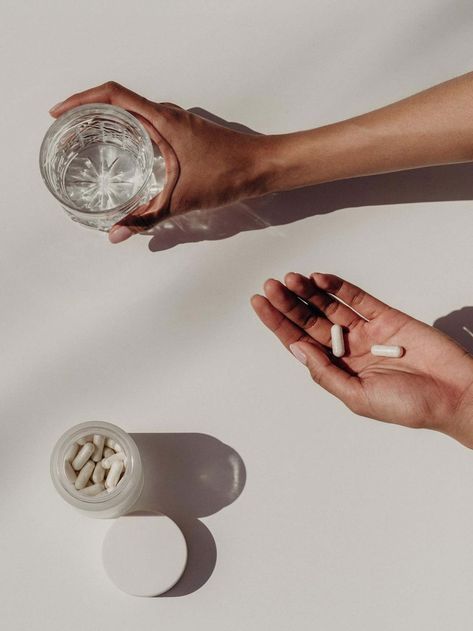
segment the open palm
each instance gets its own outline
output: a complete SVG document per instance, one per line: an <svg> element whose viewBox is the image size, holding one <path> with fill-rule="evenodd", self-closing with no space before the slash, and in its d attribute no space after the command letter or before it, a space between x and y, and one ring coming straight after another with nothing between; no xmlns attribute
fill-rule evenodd
<svg viewBox="0 0 473 631"><path fill-rule="evenodd" d="M463 423L463 409L470 406L473 388L473 358L450 338L433 328L387 305L355 286L333 275L315 274L308 278L299 274L290 273L285 276L285 285L275 280L268 280L264 285L265 296L252 297L252 305L263 323L274 332L283 344L308 367L314 380L345 403L355 413L365 416L412 427L426 427L446 432L469 446L473 446L473 431ZM342 359L336 359L331 352L331 324L340 324L344 330L346 353ZM400 345L406 350L402 358L376 357L370 353L372 344Z"/></svg>

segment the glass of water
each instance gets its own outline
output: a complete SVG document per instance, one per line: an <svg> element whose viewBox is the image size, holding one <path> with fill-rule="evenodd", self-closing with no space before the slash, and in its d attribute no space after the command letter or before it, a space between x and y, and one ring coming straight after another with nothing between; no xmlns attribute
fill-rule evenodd
<svg viewBox="0 0 473 631"><path fill-rule="evenodd" d="M106 104L91 104L77 107L69 111L56 120L47 132L40 149L40 170L46 186L72 219L82 224L99 230L108 231L112 225L147 201L161 189L163 184L164 160L141 123L133 116L121 108ZM154 172L157 163L162 182L157 184Z"/></svg>

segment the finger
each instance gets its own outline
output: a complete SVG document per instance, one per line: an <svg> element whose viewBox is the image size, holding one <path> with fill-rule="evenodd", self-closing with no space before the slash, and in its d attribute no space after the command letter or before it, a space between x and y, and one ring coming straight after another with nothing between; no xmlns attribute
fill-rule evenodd
<svg viewBox="0 0 473 631"><path fill-rule="evenodd" d="M166 174L164 188L158 195L122 219L110 229L109 238L113 244L124 240L133 234L148 230L154 225L169 216L171 207L172 196L180 174L180 167L178 159L172 147L162 135L145 119L138 115L138 119L143 123L152 140L158 147L164 159Z"/></svg>
<svg viewBox="0 0 473 631"><path fill-rule="evenodd" d="M170 102L160 102L159 105L160 105L177 110L182 110L184 109L180 106L174 103Z"/></svg>
<svg viewBox="0 0 473 631"><path fill-rule="evenodd" d="M380 315L391 308L386 304L372 296L360 288L335 275L319 273L314 273L311 276L317 286L324 291L331 293L347 304L365 318L370 320Z"/></svg>
<svg viewBox="0 0 473 631"><path fill-rule="evenodd" d="M156 129L159 125L159 112L155 105L143 97L112 81L73 95L50 110L52 116L57 117L72 108L81 105L99 102L116 105L134 113L147 130L152 140L158 147L164 159L166 167L166 183L162 192L152 200L143 205L110 229L109 236L111 243L118 243L124 241L133 234L147 230L168 213L172 196L179 174L179 165L176 154L169 143Z"/></svg>
<svg viewBox="0 0 473 631"><path fill-rule="evenodd" d="M130 111L136 112L148 118L156 112L154 104L142 96L113 81L109 81L103 84L75 94L51 108L50 114L56 118L71 109L77 106L94 103L107 103L118 106Z"/></svg>
<svg viewBox="0 0 473 631"><path fill-rule="evenodd" d="M298 342L291 345L290 349L294 356L302 363L307 366L312 377L315 382L342 401L350 408L354 407L362 395L361 383L357 377L349 374L339 367L334 364L323 350L315 345L304 342Z"/></svg>
<svg viewBox="0 0 473 631"><path fill-rule="evenodd" d="M291 344L302 340L311 341L311 338L302 330L289 320L270 303L268 299L260 295L256 295L251 298L252 306L262 323L274 333L288 350Z"/></svg>
<svg viewBox="0 0 473 631"><path fill-rule="evenodd" d="M115 244L121 243L129 238L135 234L132 230L125 226L121 226L118 224L116 224L110 229L108 234L110 243Z"/></svg>
<svg viewBox="0 0 473 631"><path fill-rule="evenodd" d="M264 285L265 294L267 298L273 306L301 329L305 331L308 335L320 343L326 346L331 346L331 323L324 317L320 314L315 314L313 309L301 302L295 294L277 280L269 279Z"/></svg>
<svg viewBox="0 0 473 631"><path fill-rule="evenodd" d="M151 200L120 220L110 228L108 235L111 243L116 244L124 241L134 235L149 230L157 223L168 215L166 199L166 186L164 190Z"/></svg>
<svg viewBox="0 0 473 631"><path fill-rule="evenodd" d="M286 287L306 300L325 315L331 323L335 323L347 328L351 328L361 320L358 314L334 298L318 288L312 279L306 277L300 274L292 273L288 273L285 278Z"/></svg>

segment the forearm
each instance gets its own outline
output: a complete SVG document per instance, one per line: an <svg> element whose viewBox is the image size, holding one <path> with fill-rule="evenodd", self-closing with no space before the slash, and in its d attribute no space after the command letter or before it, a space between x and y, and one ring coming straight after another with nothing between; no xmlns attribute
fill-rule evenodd
<svg viewBox="0 0 473 631"><path fill-rule="evenodd" d="M266 192L290 189L334 180L432 165L465 162L473 160L473 73L469 73L372 112L317 129L289 134L260 137L261 141L260 166L264 171Z"/></svg>

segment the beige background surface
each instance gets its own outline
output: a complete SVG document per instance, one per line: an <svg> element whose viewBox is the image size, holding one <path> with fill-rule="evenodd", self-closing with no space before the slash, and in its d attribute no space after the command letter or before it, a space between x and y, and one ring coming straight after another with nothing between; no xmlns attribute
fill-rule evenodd
<svg viewBox="0 0 473 631"><path fill-rule="evenodd" d="M268 276L281 277L286 271L331 271L346 277L429 323L472 304L473 169L467 166L332 185L254 206L250 216L242 205L234 213L206 218L202 230L192 222L160 229L153 241L143 236L113 248L104 238L69 221L42 185L37 164L38 147L49 122L47 109L73 92L112 78L151 98L202 108L265 133L311 127L360 113L472 69L473 7L469 1L427 0L294 1L98 2L3 2L0 30L1 118L1 319L0 564L2 628L14 630L151 629L250 631L272 630L429 631L470 629L473 612L473 454L442 435L388 426L354 417L343 405L313 385L301 366L278 345L250 311L248 300ZM143 600L123 595L106 579L101 563L101 542L110 523L80 517L56 495L49 478L49 456L55 440L70 424L104 418L133 433L156 433L156 484L196 537L195 584L212 574L201 588L180 597ZM170 443L160 442L159 433L171 434Z"/></svg>

